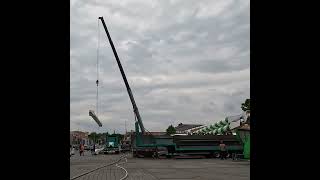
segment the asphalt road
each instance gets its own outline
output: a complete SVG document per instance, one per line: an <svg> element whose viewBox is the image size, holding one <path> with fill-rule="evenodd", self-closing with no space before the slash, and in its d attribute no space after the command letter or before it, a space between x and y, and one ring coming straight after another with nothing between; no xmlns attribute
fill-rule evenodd
<svg viewBox="0 0 320 180"><path fill-rule="evenodd" d="M120 166L127 170L128 174L127 180L172 180L170 179L179 180L250 180L250 162L243 161L241 162L236 162L231 160L209 159L154 159L134 158L130 155L128 155L126 163L124 158L119 163L125 162L119 165ZM80 157L78 154L70 158L70 178L91 170L113 162L120 158L121 155L101 155L93 156L87 151L85 155ZM125 171L114 164L100 169L76 179L77 180L118 180L125 176Z"/></svg>

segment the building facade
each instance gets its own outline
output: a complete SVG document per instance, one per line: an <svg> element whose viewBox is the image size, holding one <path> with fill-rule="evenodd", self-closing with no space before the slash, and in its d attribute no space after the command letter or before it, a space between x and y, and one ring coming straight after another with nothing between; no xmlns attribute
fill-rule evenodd
<svg viewBox="0 0 320 180"><path fill-rule="evenodd" d="M81 143L81 144L88 145L90 144L89 137L88 138L89 132L75 131L71 131L70 134L70 144L75 145L77 145Z"/></svg>

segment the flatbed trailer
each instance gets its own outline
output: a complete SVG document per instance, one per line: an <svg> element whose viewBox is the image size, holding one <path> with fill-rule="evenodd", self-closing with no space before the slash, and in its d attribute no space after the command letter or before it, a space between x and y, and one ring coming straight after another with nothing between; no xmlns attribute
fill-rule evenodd
<svg viewBox="0 0 320 180"><path fill-rule="evenodd" d="M132 143L133 147L132 149L134 157L158 157L159 155L168 157L172 157L182 155L203 155L209 158L215 157L219 157L219 152L220 150L219 145L221 140L226 144L228 153L226 157L230 157L234 154L238 154L243 152L243 146L236 135L199 135L177 136L171 136L167 135L157 136L145 134L140 133L137 128L135 133L132 138L133 142Z"/></svg>

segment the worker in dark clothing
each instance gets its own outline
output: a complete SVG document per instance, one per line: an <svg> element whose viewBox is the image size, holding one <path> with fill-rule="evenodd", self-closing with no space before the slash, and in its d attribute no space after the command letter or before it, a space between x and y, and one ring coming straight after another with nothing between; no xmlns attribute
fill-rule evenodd
<svg viewBox="0 0 320 180"><path fill-rule="evenodd" d="M226 146L221 139L220 143L219 148L220 146L220 154L221 160L226 159Z"/></svg>
<svg viewBox="0 0 320 180"><path fill-rule="evenodd" d="M92 148L92 155L95 155L95 151L96 147L95 149L95 143Z"/></svg>

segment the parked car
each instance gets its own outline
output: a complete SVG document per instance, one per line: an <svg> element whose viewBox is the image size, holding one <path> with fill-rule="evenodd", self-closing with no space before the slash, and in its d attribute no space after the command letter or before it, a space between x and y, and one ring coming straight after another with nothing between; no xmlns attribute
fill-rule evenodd
<svg viewBox="0 0 320 180"><path fill-rule="evenodd" d="M103 147L98 147L97 149L96 147L94 154L93 152L94 155L103 154L104 153L104 149L106 148Z"/></svg>
<svg viewBox="0 0 320 180"><path fill-rule="evenodd" d="M91 146L85 145L84 146L84 150L91 150L90 147Z"/></svg>

